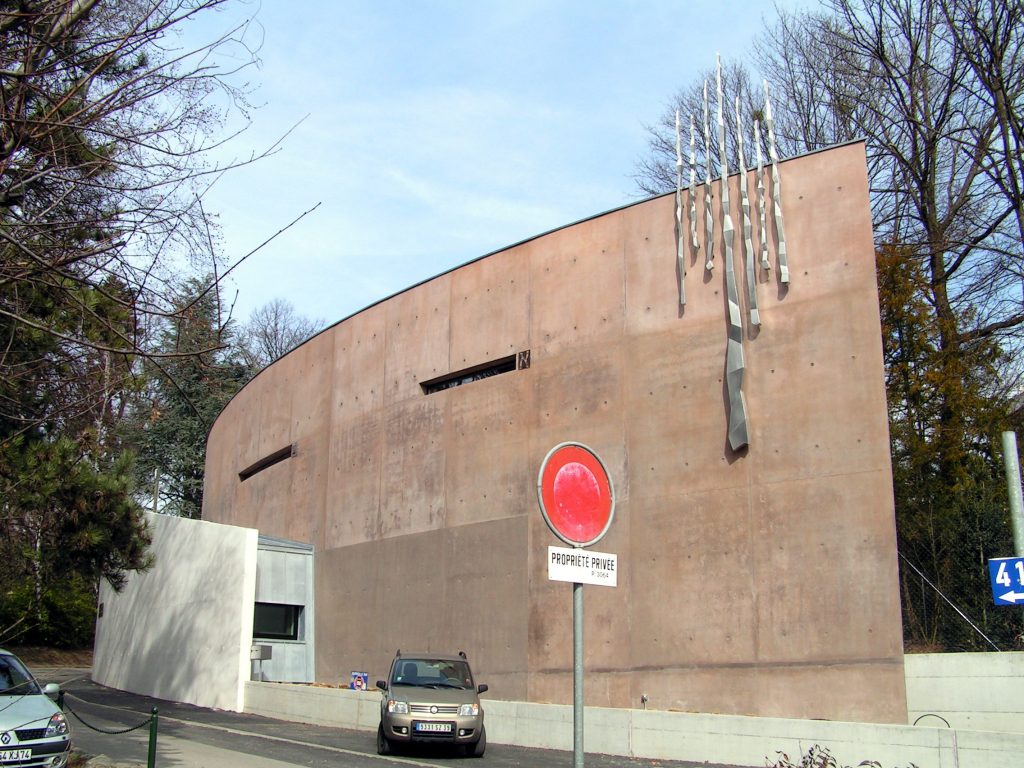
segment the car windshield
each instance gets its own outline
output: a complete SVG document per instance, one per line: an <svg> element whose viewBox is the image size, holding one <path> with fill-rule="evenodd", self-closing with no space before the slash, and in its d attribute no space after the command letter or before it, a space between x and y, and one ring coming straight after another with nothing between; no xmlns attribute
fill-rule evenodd
<svg viewBox="0 0 1024 768"><path fill-rule="evenodd" d="M471 689L473 686L472 677L468 663L461 660L455 660L420 658L401 658L395 666L391 685L398 685L443 688Z"/></svg>
<svg viewBox="0 0 1024 768"><path fill-rule="evenodd" d="M30 694L39 694L40 690L33 677L15 656L8 655L0 655L0 696L10 696Z"/></svg>

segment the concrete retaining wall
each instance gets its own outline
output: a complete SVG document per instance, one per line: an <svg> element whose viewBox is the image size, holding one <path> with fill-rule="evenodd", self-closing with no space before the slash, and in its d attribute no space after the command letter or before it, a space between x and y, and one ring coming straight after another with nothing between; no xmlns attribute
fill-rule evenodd
<svg viewBox="0 0 1024 768"><path fill-rule="evenodd" d="M666 759L748 766L763 766L780 751L794 759L815 743L827 747L842 765L857 765L863 760L877 760L887 768L913 765L930 768L992 768L1018 765L1024 752L1024 735L947 729L924 726L905 726L598 708L585 709L585 743L587 752L653 759ZM250 682L245 685L245 711L269 717L373 732L379 723L380 693L319 687ZM570 706L484 700L488 742L564 750L572 750L573 712Z"/></svg>
<svg viewBox="0 0 1024 768"><path fill-rule="evenodd" d="M984 730L1024 734L1024 652L996 653L912 654L905 657L908 715L909 723L919 719L921 724L942 725L941 717L954 729ZM1024 763L1024 750L1019 760Z"/></svg>

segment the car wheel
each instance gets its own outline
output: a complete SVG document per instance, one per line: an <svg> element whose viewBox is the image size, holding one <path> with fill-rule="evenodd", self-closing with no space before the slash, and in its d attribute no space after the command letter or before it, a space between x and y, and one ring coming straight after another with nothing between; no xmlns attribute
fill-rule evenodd
<svg viewBox="0 0 1024 768"><path fill-rule="evenodd" d="M385 736L382 723L378 728L377 737L377 755L388 755L392 753L392 745L389 739Z"/></svg>
<svg viewBox="0 0 1024 768"><path fill-rule="evenodd" d="M483 757L486 749L486 730L484 726L481 726L481 732L480 737L476 744L472 745L470 753L472 757L477 758Z"/></svg>

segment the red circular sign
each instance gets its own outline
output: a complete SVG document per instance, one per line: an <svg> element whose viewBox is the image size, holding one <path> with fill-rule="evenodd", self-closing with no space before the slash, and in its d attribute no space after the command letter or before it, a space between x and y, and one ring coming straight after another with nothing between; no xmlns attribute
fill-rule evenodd
<svg viewBox="0 0 1024 768"><path fill-rule="evenodd" d="M588 546L601 539L610 526L614 513L614 492L611 480L602 462L594 452L581 443L561 443L549 452L541 466L538 481L538 498L542 513L549 527L558 538L574 547Z"/></svg>

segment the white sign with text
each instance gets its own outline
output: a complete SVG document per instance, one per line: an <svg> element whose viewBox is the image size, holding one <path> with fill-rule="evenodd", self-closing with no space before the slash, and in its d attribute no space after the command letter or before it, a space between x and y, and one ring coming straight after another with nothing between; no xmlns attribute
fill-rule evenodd
<svg viewBox="0 0 1024 768"><path fill-rule="evenodd" d="M618 570L617 555L580 549L548 546L548 580L616 587Z"/></svg>

